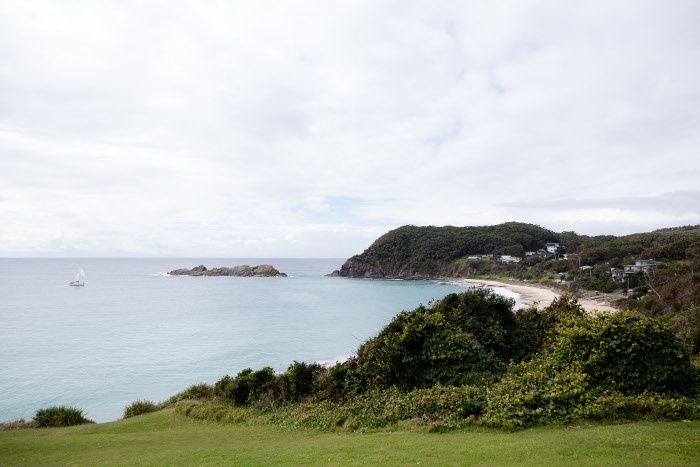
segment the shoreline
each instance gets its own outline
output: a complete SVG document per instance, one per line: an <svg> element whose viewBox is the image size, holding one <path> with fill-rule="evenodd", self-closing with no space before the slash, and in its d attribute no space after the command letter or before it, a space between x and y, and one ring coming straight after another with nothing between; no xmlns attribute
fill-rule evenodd
<svg viewBox="0 0 700 467"><path fill-rule="evenodd" d="M483 279L474 279L460 278L451 280L474 285L480 285L494 288L498 287L502 287L515 293L520 296L520 301L525 308L536 304L540 307L545 307L550 305L555 299L560 297L563 294L546 287L542 286L526 284L521 282L506 282ZM579 303L587 313L606 312L615 312L620 310L603 301L600 301L588 298L577 298Z"/></svg>

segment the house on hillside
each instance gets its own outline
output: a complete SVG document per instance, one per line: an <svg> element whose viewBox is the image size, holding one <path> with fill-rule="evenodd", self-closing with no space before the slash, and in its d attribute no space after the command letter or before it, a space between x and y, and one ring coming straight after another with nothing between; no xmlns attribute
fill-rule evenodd
<svg viewBox="0 0 700 467"><path fill-rule="evenodd" d="M653 268L657 267L660 263L652 259L647 260L636 260L634 265L624 265L623 268L612 268L610 270L613 280L620 282L624 280L626 276L634 274L641 272L645 273L649 273Z"/></svg>
<svg viewBox="0 0 700 467"><path fill-rule="evenodd" d="M477 256L469 256L467 259L468 262L477 262L481 260L481 257Z"/></svg>
<svg viewBox="0 0 700 467"><path fill-rule="evenodd" d="M624 269L620 268L611 268L610 270L612 277L613 281L622 281L624 278Z"/></svg>
<svg viewBox="0 0 700 467"><path fill-rule="evenodd" d="M512 256L510 255L500 255L497 261L500 263L513 263L520 262L521 258Z"/></svg>
<svg viewBox="0 0 700 467"><path fill-rule="evenodd" d="M652 259L646 260L636 260L634 265L623 265L623 274L634 274L640 272L648 273L660 263Z"/></svg>
<svg viewBox="0 0 700 467"><path fill-rule="evenodd" d="M545 247L548 252L551 253L556 253L558 248L560 247L559 243L546 243Z"/></svg>

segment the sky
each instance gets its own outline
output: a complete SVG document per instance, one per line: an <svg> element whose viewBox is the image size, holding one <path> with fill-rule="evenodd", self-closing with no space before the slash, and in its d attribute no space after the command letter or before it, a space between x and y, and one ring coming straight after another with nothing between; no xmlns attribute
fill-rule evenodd
<svg viewBox="0 0 700 467"><path fill-rule="evenodd" d="M700 224L700 9L697 0L487 1L332 1L200 1L0 0L0 256L116 257L346 257L363 252L378 236L401 225L492 225L509 221L529 222L559 232L623 235L666 227Z"/></svg>

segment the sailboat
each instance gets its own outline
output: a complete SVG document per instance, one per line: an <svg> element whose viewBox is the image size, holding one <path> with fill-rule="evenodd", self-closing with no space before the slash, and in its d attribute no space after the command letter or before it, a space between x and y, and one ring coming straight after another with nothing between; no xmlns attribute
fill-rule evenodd
<svg viewBox="0 0 700 467"><path fill-rule="evenodd" d="M79 267L74 278L69 284L71 286L85 286L83 278L85 277L85 273L81 266Z"/></svg>

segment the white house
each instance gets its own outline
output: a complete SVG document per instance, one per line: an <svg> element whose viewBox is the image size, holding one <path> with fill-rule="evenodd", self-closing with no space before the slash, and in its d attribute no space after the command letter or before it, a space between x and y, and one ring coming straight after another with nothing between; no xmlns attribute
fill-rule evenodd
<svg viewBox="0 0 700 467"><path fill-rule="evenodd" d="M560 247L559 243L546 243L546 250L551 253L556 253L557 249Z"/></svg>
<svg viewBox="0 0 700 467"><path fill-rule="evenodd" d="M634 265L624 265L623 273L626 274L635 274L633 273L643 272L647 273L657 266L659 263L652 259L647 260L636 260Z"/></svg>
<svg viewBox="0 0 700 467"><path fill-rule="evenodd" d="M498 257L498 262L503 263L507 263L520 262L521 258L516 257L509 255L502 255Z"/></svg>

